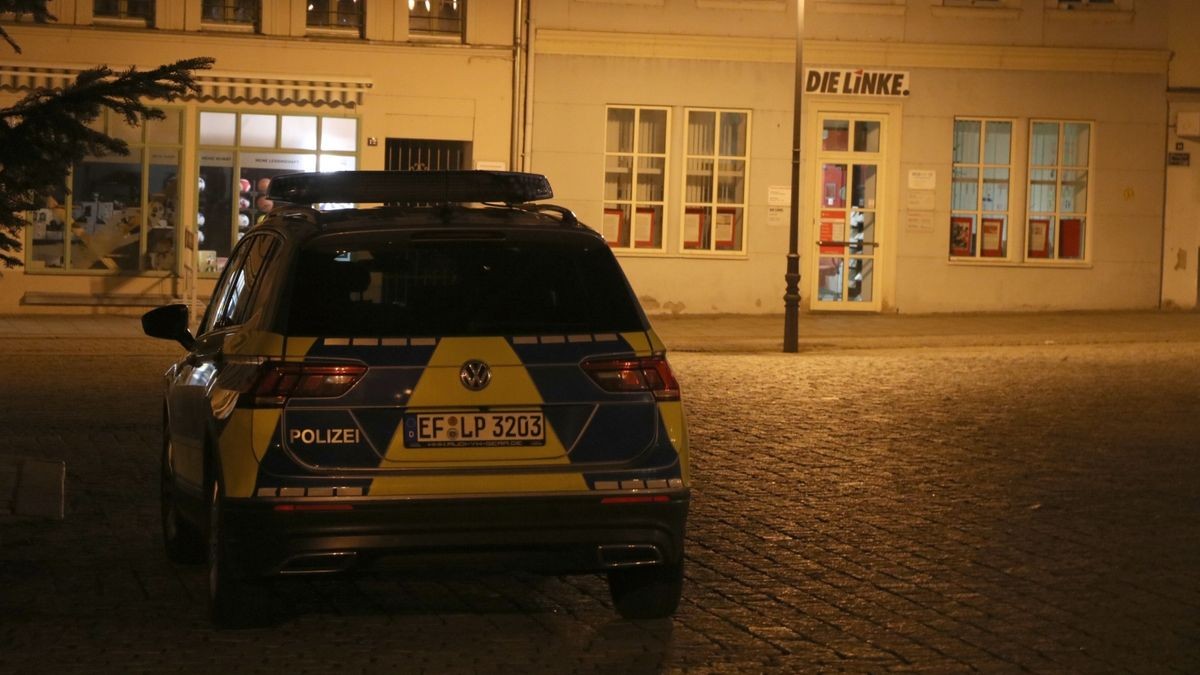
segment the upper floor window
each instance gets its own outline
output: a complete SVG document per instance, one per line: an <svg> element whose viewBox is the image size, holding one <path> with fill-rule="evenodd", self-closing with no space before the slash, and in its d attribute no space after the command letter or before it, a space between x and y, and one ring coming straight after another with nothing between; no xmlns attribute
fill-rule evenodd
<svg viewBox="0 0 1200 675"><path fill-rule="evenodd" d="M682 245L685 250L741 251L744 247L744 236L749 128L749 112L688 109L686 113L687 127Z"/></svg>
<svg viewBox="0 0 1200 675"><path fill-rule="evenodd" d="M94 0L93 9L93 16L103 18L130 19L141 19L152 25L154 18L155 0Z"/></svg>
<svg viewBox="0 0 1200 675"><path fill-rule="evenodd" d="M604 210L601 232L611 247L662 250L664 242L662 234L666 185L669 108L610 106L607 110L605 157Z"/></svg>
<svg viewBox="0 0 1200 675"><path fill-rule="evenodd" d="M964 119L955 119L951 197L951 220L949 250L951 257L1007 258L1011 164L1012 121L1001 120Z"/></svg>
<svg viewBox="0 0 1200 675"><path fill-rule="evenodd" d="M1117 8L1119 3L1115 0L1056 0L1058 8L1064 9L1085 8Z"/></svg>
<svg viewBox="0 0 1200 675"><path fill-rule="evenodd" d="M365 0L308 0L307 6L306 25L310 28L347 28L361 31L363 26Z"/></svg>
<svg viewBox="0 0 1200 675"><path fill-rule="evenodd" d="M209 23L256 25L259 21L261 1L257 0L203 0L202 7L202 21Z"/></svg>
<svg viewBox="0 0 1200 675"><path fill-rule="evenodd" d="M1030 133L1028 201L1026 252L1029 259L1084 260L1086 255L1091 122L1032 121Z"/></svg>
<svg viewBox="0 0 1200 675"><path fill-rule="evenodd" d="M429 36L445 36L462 37L464 28L465 0L408 0L410 34Z"/></svg>

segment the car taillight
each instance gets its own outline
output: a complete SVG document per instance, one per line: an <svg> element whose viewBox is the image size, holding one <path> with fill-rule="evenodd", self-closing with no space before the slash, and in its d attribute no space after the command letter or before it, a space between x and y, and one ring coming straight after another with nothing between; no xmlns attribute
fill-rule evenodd
<svg viewBox="0 0 1200 675"><path fill-rule="evenodd" d="M266 363L253 390L255 404L262 406L283 405L290 398L324 398L341 396L357 383L366 372L366 367L355 365L313 365L294 363Z"/></svg>
<svg viewBox="0 0 1200 675"><path fill-rule="evenodd" d="M652 392L657 400L679 400L680 396L679 386L673 375L665 357L661 355L641 358L593 360L584 362L581 366L602 389L612 392Z"/></svg>

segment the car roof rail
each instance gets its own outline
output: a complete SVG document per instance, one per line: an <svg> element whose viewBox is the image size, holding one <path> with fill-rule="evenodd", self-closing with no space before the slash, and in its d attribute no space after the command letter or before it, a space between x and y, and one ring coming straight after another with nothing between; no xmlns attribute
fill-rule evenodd
<svg viewBox="0 0 1200 675"><path fill-rule="evenodd" d="M548 180L540 174L491 171L337 171L339 172L285 174L272 179L267 195L272 200L304 205L338 203L375 203L413 205L498 202L511 206L553 197L553 193Z"/></svg>
<svg viewBox="0 0 1200 675"><path fill-rule="evenodd" d="M578 226L579 222L574 212L571 210L561 206L553 204L540 204L529 203L518 205L517 208L534 213L551 212L559 215L562 225L567 226Z"/></svg>

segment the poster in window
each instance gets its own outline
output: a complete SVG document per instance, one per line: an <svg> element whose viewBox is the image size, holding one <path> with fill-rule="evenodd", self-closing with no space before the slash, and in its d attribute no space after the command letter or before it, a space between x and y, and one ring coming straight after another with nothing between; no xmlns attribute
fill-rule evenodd
<svg viewBox="0 0 1200 675"><path fill-rule="evenodd" d="M685 211L683 222L684 248L689 249L695 249L704 248L704 235L709 209L705 207L687 207Z"/></svg>
<svg viewBox="0 0 1200 675"><path fill-rule="evenodd" d="M972 230L973 218L968 216L957 216L951 218L950 235L950 255L955 256L973 256Z"/></svg>
<svg viewBox="0 0 1200 675"><path fill-rule="evenodd" d="M638 207L635 213L634 222L634 245L637 247L656 247L657 222L656 217L656 210L652 207Z"/></svg>
<svg viewBox="0 0 1200 675"><path fill-rule="evenodd" d="M617 208L605 208L601 228L601 234L610 246L620 246L624 233L625 226L623 209Z"/></svg>
<svg viewBox="0 0 1200 675"><path fill-rule="evenodd" d="M983 218L981 222L982 244L982 256L987 257L1004 257L1002 233L1003 233L1003 219L999 218Z"/></svg>
<svg viewBox="0 0 1200 675"><path fill-rule="evenodd" d="M827 244L826 242L840 242L844 240L845 226L845 212L840 210L822 210L819 228L819 249L822 254L844 254L844 246Z"/></svg>
<svg viewBox="0 0 1200 675"><path fill-rule="evenodd" d="M726 249L731 249L735 247L736 241L737 209L731 208L718 208L716 214L714 221L714 237L717 248Z"/></svg>
<svg viewBox="0 0 1200 675"><path fill-rule="evenodd" d="M1065 218L1060 221L1059 242L1059 257L1076 259L1082 257L1082 247L1083 221L1079 218Z"/></svg>
<svg viewBox="0 0 1200 675"><path fill-rule="evenodd" d="M1028 255L1031 258L1045 258L1049 257L1049 238L1050 220L1044 219L1031 219L1029 222L1029 232Z"/></svg>

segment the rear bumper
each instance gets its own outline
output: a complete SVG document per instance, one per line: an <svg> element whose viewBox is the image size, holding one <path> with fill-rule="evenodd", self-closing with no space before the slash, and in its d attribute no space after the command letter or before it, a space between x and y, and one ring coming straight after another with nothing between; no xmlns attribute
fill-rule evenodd
<svg viewBox="0 0 1200 675"><path fill-rule="evenodd" d="M341 571L364 567L428 568L433 567L521 569L557 573L590 572L623 566L678 562L683 556L683 537L690 497L686 491L667 495L667 501L604 504L599 495L539 497L503 497L466 499L297 501L275 500L230 500L226 508L225 531L243 571L250 576ZM315 507L337 508L342 510L307 510Z"/></svg>

